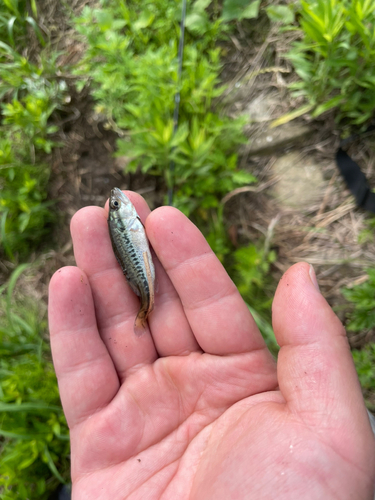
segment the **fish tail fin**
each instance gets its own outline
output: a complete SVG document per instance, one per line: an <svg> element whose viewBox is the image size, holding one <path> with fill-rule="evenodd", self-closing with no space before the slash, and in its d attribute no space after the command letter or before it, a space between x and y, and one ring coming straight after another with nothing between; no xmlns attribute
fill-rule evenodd
<svg viewBox="0 0 375 500"><path fill-rule="evenodd" d="M146 333L147 329L147 313L141 310L137 315L134 325L134 332L137 337L139 337Z"/></svg>

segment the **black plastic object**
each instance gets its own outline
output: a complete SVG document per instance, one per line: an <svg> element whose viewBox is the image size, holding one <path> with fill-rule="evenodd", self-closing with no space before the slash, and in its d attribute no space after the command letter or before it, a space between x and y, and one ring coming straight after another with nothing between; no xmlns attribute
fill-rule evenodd
<svg viewBox="0 0 375 500"><path fill-rule="evenodd" d="M348 188L354 196L356 201L357 206L361 207L370 212L375 213L375 193L372 192L366 177L356 162L341 148L339 148L336 154L337 165L346 183Z"/></svg>
<svg viewBox="0 0 375 500"><path fill-rule="evenodd" d="M342 141L336 155L336 160L338 168L346 183L348 188L354 196L356 201L357 206L365 209L370 212L375 213L375 193L373 193L365 175L361 170L359 166L342 148L349 143L361 136L375 131L375 125L373 122L367 129L366 131L361 134L354 135Z"/></svg>

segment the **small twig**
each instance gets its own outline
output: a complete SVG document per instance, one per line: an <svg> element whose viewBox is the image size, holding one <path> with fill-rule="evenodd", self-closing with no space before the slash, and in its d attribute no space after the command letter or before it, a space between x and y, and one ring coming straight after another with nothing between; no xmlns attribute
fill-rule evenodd
<svg viewBox="0 0 375 500"><path fill-rule="evenodd" d="M279 214L271 220L267 230L267 234L264 245L264 254L266 257L268 253L270 248L273 237L275 227L280 219L281 216L279 212Z"/></svg>
<svg viewBox="0 0 375 500"><path fill-rule="evenodd" d="M241 194L247 192L253 192L257 193L261 192L272 185L278 182L279 181L279 177L274 177L274 178L256 187L252 186L245 186L240 188L234 189L234 190L230 192L222 198L221 202L223 205L228 202L231 198L239 194Z"/></svg>

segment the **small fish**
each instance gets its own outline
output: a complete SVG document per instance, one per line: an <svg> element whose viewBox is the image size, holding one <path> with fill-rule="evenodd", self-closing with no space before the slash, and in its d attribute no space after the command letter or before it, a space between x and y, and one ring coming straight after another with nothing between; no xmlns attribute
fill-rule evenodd
<svg viewBox="0 0 375 500"><path fill-rule="evenodd" d="M131 288L140 298L141 302L141 306L135 320L134 327L134 331L139 337L145 330L148 316L153 309L154 305L155 271L149 246L144 227L133 205L126 195L119 188L113 188L110 195L109 205L108 226L113 249L116 257Z"/></svg>

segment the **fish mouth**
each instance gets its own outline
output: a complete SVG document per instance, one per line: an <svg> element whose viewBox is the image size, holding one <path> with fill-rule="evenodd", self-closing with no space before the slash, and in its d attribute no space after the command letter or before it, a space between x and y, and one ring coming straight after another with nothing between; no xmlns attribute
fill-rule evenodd
<svg viewBox="0 0 375 500"><path fill-rule="evenodd" d="M111 189L111 198L120 199L124 196L122 192L119 188L115 187L116 188Z"/></svg>
<svg viewBox="0 0 375 500"><path fill-rule="evenodd" d="M126 196L119 188L116 187L112 189L111 188L111 192L110 201L116 201L120 203L121 204L125 204L125 205L129 204L129 200Z"/></svg>

